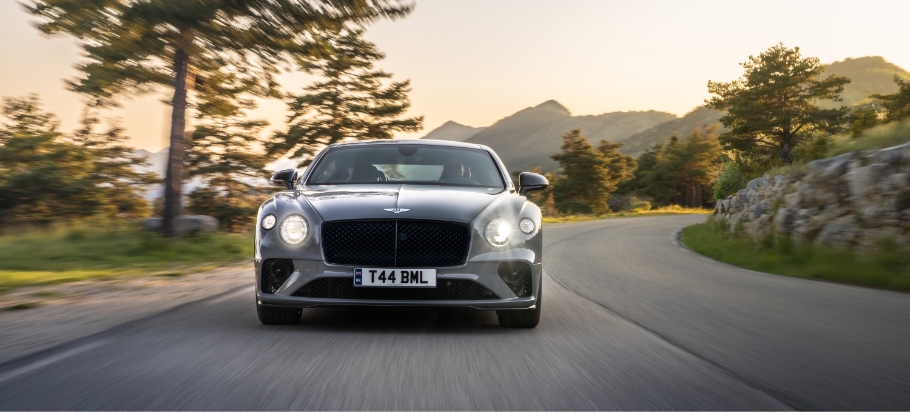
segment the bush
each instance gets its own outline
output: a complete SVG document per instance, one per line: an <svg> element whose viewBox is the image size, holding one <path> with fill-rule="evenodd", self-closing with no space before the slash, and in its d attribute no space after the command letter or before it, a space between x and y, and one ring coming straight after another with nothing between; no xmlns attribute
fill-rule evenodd
<svg viewBox="0 0 910 412"><path fill-rule="evenodd" d="M714 198L718 200L723 199L741 189L744 188L747 182L746 175L743 166L737 162L732 161L723 163L717 181L714 186Z"/></svg>

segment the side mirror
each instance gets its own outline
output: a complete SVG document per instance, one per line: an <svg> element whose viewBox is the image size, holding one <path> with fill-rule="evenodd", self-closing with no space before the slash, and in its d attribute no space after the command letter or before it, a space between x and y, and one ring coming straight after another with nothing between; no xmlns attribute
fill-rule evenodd
<svg viewBox="0 0 910 412"><path fill-rule="evenodd" d="M546 189L549 185L548 180L543 176L539 174L527 172L522 172L519 176L519 195L525 195L529 192L533 191Z"/></svg>
<svg viewBox="0 0 910 412"><path fill-rule="evenodd" d="M271 185L282 187L292 191L295 187L298 176L298 173L296 169L287 169L276 172L270 179Z"/></svg>

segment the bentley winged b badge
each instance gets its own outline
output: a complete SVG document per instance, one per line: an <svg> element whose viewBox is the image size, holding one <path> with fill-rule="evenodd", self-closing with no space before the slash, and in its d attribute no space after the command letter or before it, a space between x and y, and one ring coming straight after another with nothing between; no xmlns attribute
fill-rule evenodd
<svg viewBox="0 0 910 412"><path fill-rule="evenodd" d="M387 208L382 210L390 212L397 214L409 211L411 209L399 208Z"/></svg>

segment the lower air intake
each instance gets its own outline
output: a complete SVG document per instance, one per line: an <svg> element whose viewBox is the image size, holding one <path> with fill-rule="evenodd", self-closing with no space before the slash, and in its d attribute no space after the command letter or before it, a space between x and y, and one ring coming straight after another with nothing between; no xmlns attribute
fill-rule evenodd
<svg viewBox="0 0 910 412"><path fill-rule="evenodd" d="M497 273L506 283L515 294L519 297L530 297L532 292L532 281L531 268L529 264L525 262L502 262L498 268Z"/></svg>
<svg viewBox="0 0 910 412"><path fill-rule="evenodd" d="M275 293L285 282L294 270L294 266L292 260L288 259L268 259L263 262L260 275L261 279L261 291L264 293Z"/></svg>
<svg viewBox="0 0 910 412"><path fill-rule="evenodd" d="M436 288L402 288L380 287L354 287L352 278L319 278L308 283L295 292L292 296L314 298L348 299L363 300L477 300L500 299L497 295L481 285L470 280L454 279L450 280L438 279Z"/></svg>

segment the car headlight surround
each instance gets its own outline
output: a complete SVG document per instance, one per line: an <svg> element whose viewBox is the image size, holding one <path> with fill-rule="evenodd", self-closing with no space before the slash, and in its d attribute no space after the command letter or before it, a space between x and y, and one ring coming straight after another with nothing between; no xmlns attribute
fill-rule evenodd
<svg viewBox="0 0 910 412"><path fill-rule="evenodd" d="M281 221L279 233L282 240L287 244L293 246L299 245L306 240L308 233L308 223L302 215L296 214L290 214Z"/></svg>
<svg viewBox="0 0 910 412"><path fill-rule="evenodd" d="M485 227L484 234L485 239L494 247L500 247L508 245L511 242L513 234L513 226L511 222L502 217L498 217L491 220Z"/></svg>
<svg viewBox="0 0 910 412"><path fill-rule="evenodd" d="M519 228L523 233L528 234L532 234L536 229L536 224L531 218L525 217L520 220L519 224Z"/></svg>
<svg viewBox="0 0 910 412"><path fill-rule="evenodd" d="M261 227L266 230L267 230L273 229L277 222L277 217L273 214L269 214L263 218L261 223Z"/></svg>

